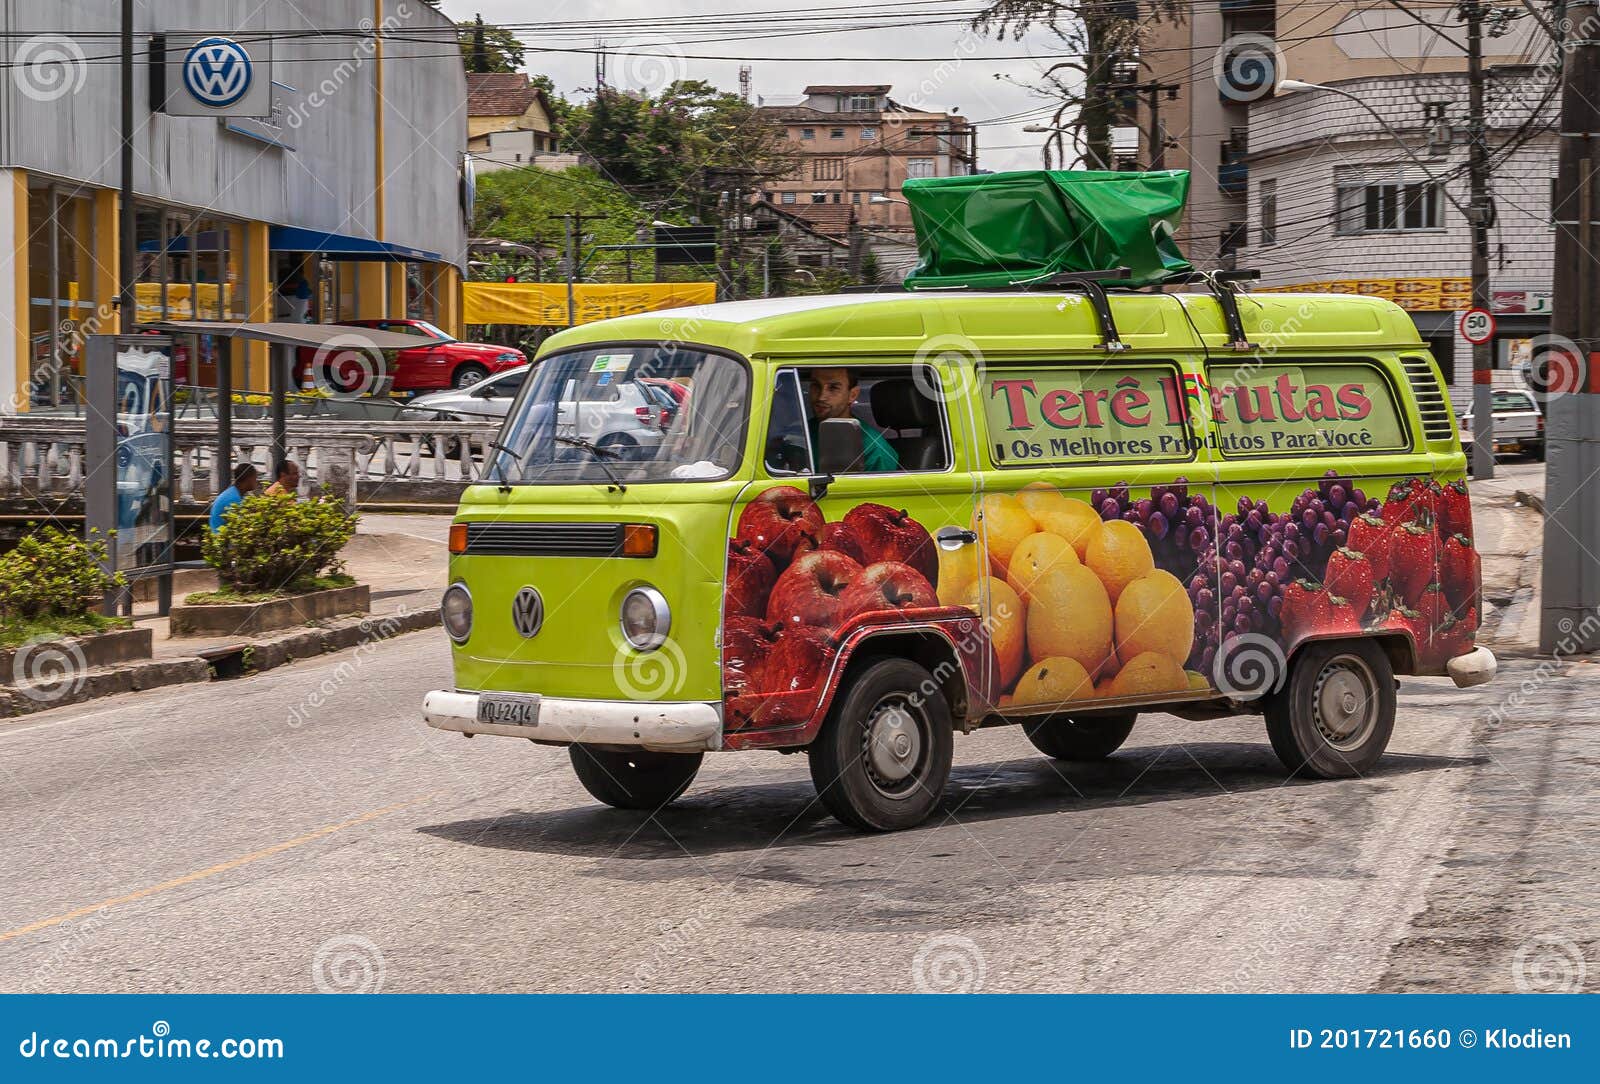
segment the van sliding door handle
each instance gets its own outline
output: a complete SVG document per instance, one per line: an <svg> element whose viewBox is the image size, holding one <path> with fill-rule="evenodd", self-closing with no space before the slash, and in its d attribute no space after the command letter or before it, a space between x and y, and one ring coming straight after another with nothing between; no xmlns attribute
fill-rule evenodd
<svg viewBox="0 0 1600 1084"><path fill-rule="evenodd" d="M938 544L943 548L952 550L978 542L978 536L976 532L970 529L955 527L945 527L938 530L935 537Z"/></svg>

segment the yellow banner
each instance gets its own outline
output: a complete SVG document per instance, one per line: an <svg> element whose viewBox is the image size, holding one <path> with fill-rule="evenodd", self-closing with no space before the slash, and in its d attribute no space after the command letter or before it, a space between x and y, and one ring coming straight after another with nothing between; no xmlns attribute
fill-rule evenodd
<svg viewBox="0 0 1600 1084"><path fill-rule="evenodd" d="M1380 297L1394 301L1398 306L1409 311L1452 311L1470 306L1470 279L1448 278L1409 278L1405 279L1357 279L1311 282L1293 285L1259 288L1259 292L1301 292L1355 294Z"/></svg>
<svg viewBox="0 0 1600 1084"><path fill-rule="evenodd" d="M223 311L219 311L218 298L219 286L214 283L199 283L196 287L184 281L166 284L166 320L230 320L234 291L232 283L223 285L222 296ZM162 300L163 287L160 283L140 282L134 288L139 323L157 323L163 319ZM200 310L199 316L195 316L194 293L197 288Z"/></svg>
<svg viewBox="0 0 1600 1084"><path fill-rule="evenodd" d="M471 282L463 284L463 323L474 325L493 324L549 326L568 326L567 289L565 283L513 283ZM583 324L613 317L715 302L717 286L710 282L677 283L607 284L578 284L574 287L576 323Z"/></svg>

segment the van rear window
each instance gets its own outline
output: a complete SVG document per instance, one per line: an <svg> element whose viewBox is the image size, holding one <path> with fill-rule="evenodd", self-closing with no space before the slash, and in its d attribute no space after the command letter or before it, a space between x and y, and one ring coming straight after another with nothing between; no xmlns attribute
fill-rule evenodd
<svg viewBox="0 0 1600 1084"><path fill-rule="evenodd" d="M1214 365L1207 370L1214 436L1222 456L1239 457L1377 453L1410 450L1410 437L1389 378L1377 364L1346 361L1249 362L1232 366Z"/></svg>
<svg viewBox="0 0 1600 1084"><path fill-rule="evenodd" d="M1196 446L1189 427L1194 390L1173 365L1148 364L1083 367L1049 366L986 370L982 388L992 462L1001 467L1082 462L1135 461L1187 461L1194 457Z"/></svg>

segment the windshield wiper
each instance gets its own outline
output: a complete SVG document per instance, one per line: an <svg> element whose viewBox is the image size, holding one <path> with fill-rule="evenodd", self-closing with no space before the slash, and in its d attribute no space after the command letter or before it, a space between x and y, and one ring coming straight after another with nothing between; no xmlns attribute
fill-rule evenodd
<svg viewBox="0 0 1600 1084"><path fill-rule="evenodd" d="M517 463L521 465L523 458L521 454L496 441L489 441L488 446L509 456ZM503 463L497 459L495 465L499 469L500 483L499 488L501 492L510 492L511 486L505 474Z"/></svg>
<svg viewBox="0 0 1600 1084"><path fill-rule="evenodd" d="M557 442L582 449L594 455L597 463L618 492L625 493L627 487L613 471L606 461L610 459L619 459L620 454L611 449L602 447L582 437L574 437L557 434L553 439Z"/></svg>

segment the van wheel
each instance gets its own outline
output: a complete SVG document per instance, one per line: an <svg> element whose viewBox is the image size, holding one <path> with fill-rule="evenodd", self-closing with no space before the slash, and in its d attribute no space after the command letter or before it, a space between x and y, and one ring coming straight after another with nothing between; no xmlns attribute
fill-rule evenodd
<svg viewBox="0 0 1600 1084"><path fill-rule="evenodd" d="M912 827L923 821L935 808L949 775L953 754L953 727L950 710L938 688L927 670L913 662L899 658L879 661L858 673L835 702L809 752L811 775L823 805L841 822L865 831L890 831Z"/></svg>
<svg viewBox="0 0 1600 1084"><path fill-rule="evenodd" d="M1368 771L1381 757L1391 736L1396 710L1396 691L1392 668L1385 652L1371 639L1314 642L1295 655L1286 684L1264 701L1267 730L1274 751L1292 775L1325 778L1351 777Z"/></svg>
<svg viewBox="0 0 1600 1084"><path fill-rule="evenodd" d="M572 765L581 784L596 800L620 809L637 810L657 810L681 796L695 777L703 759L702 753L680 754L642 750L612 751L574 743L569 748Z"/></svg>
<svg viewBox="0 0 1600 1084"><path fill-rule="evenodd" d="M1122 712L1108 715L1072 717L1058 714L1027 719L1022 724L1024 734L1038 750L1051 758L1072 761L1092 761L1103 760L1119 749L1129 736L1136 720L1136 712Z"/></svg>

